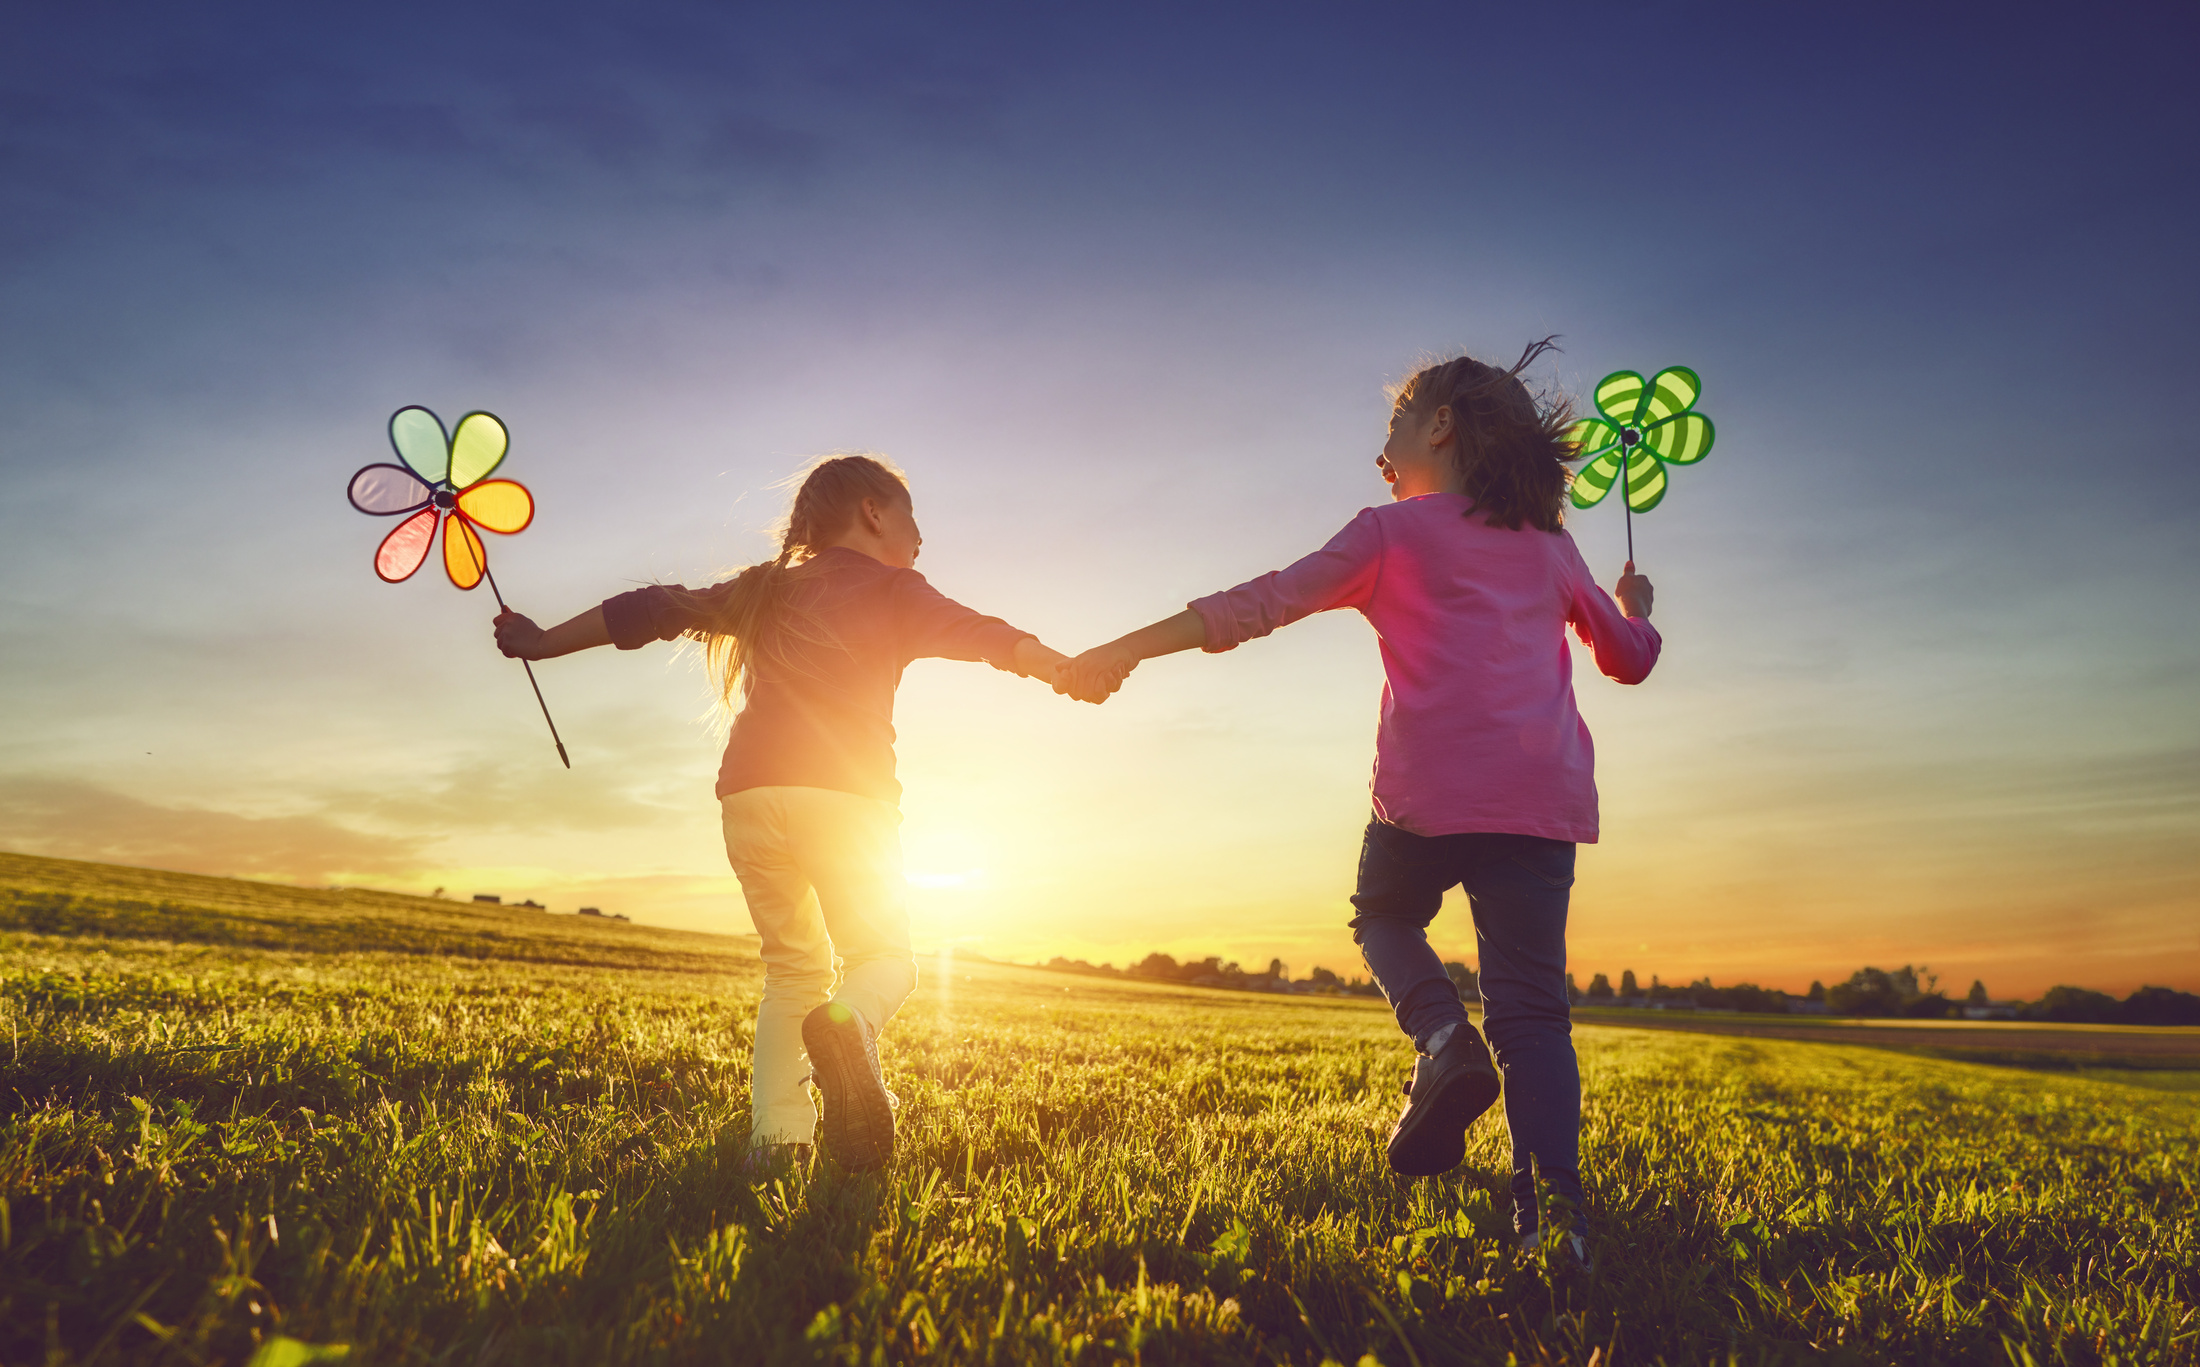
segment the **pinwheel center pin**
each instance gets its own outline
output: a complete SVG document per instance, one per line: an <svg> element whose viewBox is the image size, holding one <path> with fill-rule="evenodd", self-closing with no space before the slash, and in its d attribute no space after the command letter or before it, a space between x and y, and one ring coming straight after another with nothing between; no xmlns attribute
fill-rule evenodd
<svg viewBox="0 0 2200 1367"><path fill-rule="evenodd" d="M488 553L479 531L515 536L533 522L534 502L530 491L514 480L488 478L507 455L510 434L495 415L480 411L466 413L449 433L431 409L408 405L392 415L388 427L391 445L402 464L373 463L356 472L348 485L349 502L362 513L402 518L377 547L373 568L386 583L408 580L424 564L441 524L444 568L454 586L469 591L486 579L501 608L506 606L488 566ZM570 761L527 661L522 661L562 761L570 769Z"/></svg>

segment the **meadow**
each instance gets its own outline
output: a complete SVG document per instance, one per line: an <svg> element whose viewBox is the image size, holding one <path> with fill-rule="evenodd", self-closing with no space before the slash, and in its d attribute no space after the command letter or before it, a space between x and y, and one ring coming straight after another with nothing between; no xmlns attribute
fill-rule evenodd
<svg viewBox="0 0 2200 1367"><path fill-rule="evenodd" d="M2031 1071L1841 1044L1582 1025L1586 1158L1598 1254L1591 1276L1566 1280L1515 1248L1504 1213L1502 1124L1481 1121L1466 1166L1441 1180L1396 1181L1380 1158L1408 1055L1380 1002L1228 993L924 959L925 980L881 1048L903 1135L890 1171L849 1175L826 1160L756 1183L742 1175L748 1021L761 981L751 942L382 894L307 890L0 855L0 1363L1284 1363L1301 1364L1843 1362L2176 1363L2200 1362L2200 1103L2186 1073Z"/></svg>

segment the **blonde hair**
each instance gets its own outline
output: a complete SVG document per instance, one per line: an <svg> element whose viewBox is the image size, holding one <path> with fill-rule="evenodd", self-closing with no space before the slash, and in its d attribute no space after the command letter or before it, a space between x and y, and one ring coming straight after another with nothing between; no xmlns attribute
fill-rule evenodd
<svg viewBox="0 0 2200 1367"><path fill-rule="evenodd" d="M751 683L759 657L784 664L793 642L831 647L839 643L800 589L815 573L810 567L818 553L851 527L866 498L883 504L910 499L907 476L885 458L864 453L821 457L777 486L795 488L788 509L775 529L780 548L774 560L749 566L724 583L700 592L674 591L702 620L685 635L701 644L719 715L728 719L737 708L736 699Z"/></svg>
<svg viewBox="0 0 2200 1367"><path fill-rule="evenodd" d="M1483 511L1486 524L1518 531L1524 522L1548 533L1562 530L1564 497L1572 476L1562 463L1579 454L1563 437L1572 420L1571 404L1563 394L1534 395L1518 376L1544 353L1555 350L1555 336L1530 344L1511 368L1503 370L1463 355L1419 370L1393 391L1394 409L1424 418L1442 407L1452 408L1455 434L1452 457L1462 492L1470 499L1468 515Z"/></svg>

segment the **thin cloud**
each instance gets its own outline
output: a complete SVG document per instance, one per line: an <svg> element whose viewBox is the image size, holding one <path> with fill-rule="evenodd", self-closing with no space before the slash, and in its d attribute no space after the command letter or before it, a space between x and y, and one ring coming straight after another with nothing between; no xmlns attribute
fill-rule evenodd
<svg viewBox="0 0 2200 1367"><path fill-rule="evenodd" d="M64 779L16 778L0 780L0 844L18 852L212 874L279 878L310 883L325 882L340 875L409 875L421 866L422 837L366 833L317 815L255 817L191 807L147 802L86 783Z"/></svg>

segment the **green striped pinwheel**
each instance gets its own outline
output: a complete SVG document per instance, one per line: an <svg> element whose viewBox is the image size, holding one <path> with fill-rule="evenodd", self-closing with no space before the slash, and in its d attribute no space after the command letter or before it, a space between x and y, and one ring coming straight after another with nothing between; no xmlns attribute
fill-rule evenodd
<svg viewBox="0 0 2200 1367"><path fill-rule="evenodd" d="M1703 459L1712 448L1715 432L1711 419L1693 409L1703 384L1693 369L1677 366L1660 371L1651 381L1634 371L1617 371L1600 380L1594 390L1594 403L1602 416L1582 419L1568 427L1565 438L1587 462L1575 477L1569 494L1575 507L1588 508L1600 502L1627 470L1625 504L1630 511L1648 512L1659 504L1668 489L1667 465L1690 465Z"/></svg>

